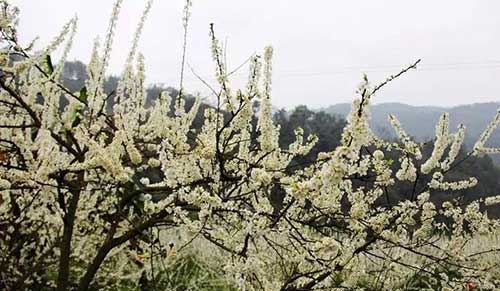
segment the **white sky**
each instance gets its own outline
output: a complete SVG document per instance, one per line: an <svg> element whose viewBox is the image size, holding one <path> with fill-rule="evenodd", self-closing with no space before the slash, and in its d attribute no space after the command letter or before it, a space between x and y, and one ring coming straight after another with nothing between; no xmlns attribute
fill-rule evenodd
<svg viewBox="0 0 500 291"><path fill-rule="evenodd" d="M500 100L500 0L424 0L414 1L392 0L308 0L193 0L192 15L189 29L188 62L198 74L213 83L214 66L211 60L208 35L209 23L214 22L217 36L227 43L227 60L231 67L235 68L251 55L271 43L275 49L273 88L273 103L279 107L291 107L302 103L315 108L352 100L355 89L365 71L372 81L379 81L421 57L422 65L383 90L374 102L400 102L417 105L452 105ZM104 37L114 0L14 0L14 4L21 8L20 36L25 43L36 36L40 36L40 44L46 44L74 14L79 16L79 26L75 44L69 59L88 61L94 38L98 35ZM181 13L184 4L182 0L156 0L142 36L140 51L145 55L148 81L178 86L182 40ZM140 0L124 0L112 55L110 73L119 74L127 54L136 25L146 1ZM187 70L185 87L191 92L201 92L202 96L210 92ZM233 77L234 86L242 86L246 78L246 69Z"/></svg>

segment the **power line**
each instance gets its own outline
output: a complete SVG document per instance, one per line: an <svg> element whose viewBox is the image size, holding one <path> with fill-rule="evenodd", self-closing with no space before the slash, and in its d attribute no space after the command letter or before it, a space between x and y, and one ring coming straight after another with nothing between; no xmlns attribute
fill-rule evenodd
<svg viewBox="0 0 500 291"><path fill-rule="evenodd" d="M389 65L361 66L346 66L330 70L316 70L294 69L283 69L273 70L274 75L273 77L278 79L300 77L319 77L333 75L343 75L367 73L385 73L389 74L393 73L405 66L399 65L391 64ZM460 71L485 70L493 70L500 69L500 60L489 60L485 61L458 62L427 63L418 66L417 70L422 71ZM228 77L229 80L238 81L243 81L248 78L248 74L243 69L235 72ZM185 79L186 82L191 83L195 83L200 82L197 77L188 75ZM211 75L200 75L201 78L212 81L215 77ZM177 80L177 76L165 81L168 82L172 82L173 80Z"/></svg>
<svg viewBox="0 0 500 291"><path fill-rule="evenodd" d="M308 77L344 74L359 73L369 73L384 72L391 73L403 66L400 65L379 65L375 66L348 66L332 70L314 70L290 69L274 70L274 76L278 78L285 76L286 77ZM450 62L422 64L417 69L421 71L458 71L484 69L500 69L500 60L490 60L492 61L474 62ZM247 74L241 70L240 72L236 72L229 77L229 79L240 80L247 78ZM203 78L209 79L213 76L203 76ZM194 76L191 80L197 80Z"/></svg>

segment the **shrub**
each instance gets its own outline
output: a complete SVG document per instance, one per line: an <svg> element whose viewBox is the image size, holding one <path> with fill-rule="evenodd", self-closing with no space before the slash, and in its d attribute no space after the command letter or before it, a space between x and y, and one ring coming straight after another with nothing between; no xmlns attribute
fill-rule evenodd
<svg viewBox="0 0 500 291"><path fill-rule="evenodd" d="M387 84L418 65L419 60L380 84L372 85L366 77L360 85L338 147L329 152L318 153L316 161L301 169L289 167L291 161L308 153L317 140L297 128L295 140L285 149L278 147L279 128L271 121L272 48L267 46L262 56L251 57L248 87L238 90L231 88L220 44L211 25L212 50L218 85L214 90L217 104L204 110L204 123L201 129L193 131L192 122L200 105L199 99L189 109L184 105L182 79L174 110L170 111L171 97L164 91L150 107L145 104L144 57L137 52L137 45L151 2L147 6L139 24L116 91L109 95L104 93L103 86L121 0L115 3L103 48L96 42L88 68L89 81L75 94L61 84L60 75L76 29L76 18L69 21L58 36L40 52L33 52L30 45L19 44L16 29L18 10L2 0L0 26L2 49L0 61L0 226L0 286L5 289L113 289L128 281L140 286L163 284L173 269L160 263L173 252L181 252L195 240L209 243L217 253L224 276L238 288L246 290L304 290L360 287L371 281L382 289L395 289L425 281L440 288L461 289L465 281L478 283L483 289L498 285L499 276L491 270L498 264L496 244L473 244L483 237L495 240L498 223L479 210L486 201L476 201L464 206L459 198L436 205L428 200L435 190L459 191L476 186L477 180L472 177L458 181L448 181L445 174L462 162L455 160L464 136L464 126L450 133L447 114L443 115L436 127L436 137L430 158L423 160L421 152L423 145L412 140L394 116L389 118L400 138L398 142L387 142L375 136L368 126L370 99ZM469 155L500 152L483 146L500 120L499 112ZM386 194L403 184L414 185L410 196L395 204L385 203ZM199 277L199 269L190 259L180 260L174 273L190 270L188 277ZM62 58L54 65L49 55L62 45ZM167 232L183 234L175 244L169 244ZM400 160L401 168L393 171L389 152ZM183 21L187 33L190 4L188 0ZM437 222L436 215L446 216L452 223ZM500 199L491 197L486 204L497 204ZM255 114L253 104L258 101L261 110ZM271 197L282 197L273 204ZM157 173L155 180L150 177L151 172Z"/></svg>

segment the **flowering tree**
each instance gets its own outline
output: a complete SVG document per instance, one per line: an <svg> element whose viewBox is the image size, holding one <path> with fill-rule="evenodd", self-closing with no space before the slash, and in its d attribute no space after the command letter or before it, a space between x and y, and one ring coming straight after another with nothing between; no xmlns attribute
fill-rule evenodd
<svg viewBox="0 0 500 291"><path fill-rule="evenodd" d="M145 106L144 58L136 49L150 5L149 1L140 21L117 89L110 96L104 93L103 86L121 0L115 3L103 49L96 40L88 68L89 79L79 92L70 92L60 81L62 68L75 34L77 18L70 20L52 42L39 52L32 52L32 44L19 44L16 29L18 10L2 0L0 26L2 48L0 61L0 287L10 290L54 288L58 290L100 288L111 288L123 280L137 284L141 281L154 280L167 256L200 242L209 250L216 253L228 279L243 290L305 290L370 286L375 289L420 288L493 288L500 283L500 274L493 270L499 262L497 245L479 242L495 239L498 222L491 219L480 209L500 202L497 196L464 205L459 198L438 205L430 201L433 193L441 189L459 191L474 186L478 180L448 181L445 175L462 162L455 160L463 142L465 127L450 132L447 113L438 121L432 155L424 158L421 153L423 145L412 140L394 116L388 117L399 137L399 142L387 142L375 136L368 126L370 100L385 85L417 66L418 61L379 85L371 85L366 77L359 87L339 146L332 151L321 153L313 163L298 167L289 163L295 158L307 154L317 140L314 136L304 137L302 129L296 129L296 139L286 150L278 146L279 129L271 119L272 47L265 48L263 55L250 58L248 86L238 91L231 88L220 45L211 26L212 50L218 84L213 90L218 104L205 110L203 127L196 129L191 125L201 101L186 109L183 97L182 71L179 96L173 100L166 91L159 95L152 106ZM499 112L469 155L500 152L484 145L500 120ZM403 184L409 190L401 201L389 201L389 194ZM62 57L56 65L52 64L50 54L62 45ZM388 152L399 156L401 167L393 171ZM185 7L184 27L187 31L190 0ZM173 232L182 234L175 244L169 244ZM254 114L253 103L259 101L261 111Z"/></svg>

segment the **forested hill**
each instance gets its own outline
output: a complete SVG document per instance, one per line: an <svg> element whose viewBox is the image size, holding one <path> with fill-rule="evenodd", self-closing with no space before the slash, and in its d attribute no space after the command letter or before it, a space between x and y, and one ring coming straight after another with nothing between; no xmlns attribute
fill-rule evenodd
<svg viewBox="0 0 500 291"><path fill-rule="evenodd" d="M434 128L439 115L445 111L450 112L452 126L457 126L458 120L462 120L473 132L468 134L469 143L474 143L473 138L481 134L484 129L494 116L500 104L491 103L457 107L446 110L436 107L415 107L399 104L386 104L374 106L371 123L377 131L389 138L393 137L392 128L385 120L388 114L394 113L401 121L403 126L413 135L417 136L421 141L431 141L434 137ZM332 107L337 110L330 110L335 114L330 114L323 111L314 111L301 104L291 111L277 110L274 115L274 119L280 126L280 146L286 148L294 139L293 129L297 127L303 128L305 133L315 133L319 138L319 143L315 146L310 154L303 158L295 161L298 165L308 165L316 156L318 152L333 150L340 142L340 138L345 121L340 115L346 116L351 106L346 104ZM440 205L444 201L461 197L466 202L483 197L500 193L500 167L492 161L493 156L471 156L463 162L459 162L457 167L448 173L449 181L458 181L474 175L480 183L476 186L470 189L458 191L458 196L452 191L435 190L432 194L432 200ZM387 195L393 201L401 201L413 186L409 184L403 187L394 189ZM433 144L429 143L423 149L423 161L427 160L433 149ZM401 168L398 158L394 153L386 153L394 159L394 163L391 168L394 172ZM488 213L494 217L500 217L500 208L496 206L488 209ZM466 146L461 149L457 161L464 159L468 150ZM494 143L500 143L498 130L492 137ZM422 183L419 187L425 187Z"/></svg>
<svg viewBox="0 0 500 291"><path fill-rule="evenodd" d="M392 129L387 120L387 115L392 114L396 115L406 130L412 135L423 141L431 140L434 135L434 128L440 114L446 111L450 112L452 128L457 126L458 122L463 122L468 126L469 132L467 136L469 147L481 133L495 114L500 105L499 103L479 104L450 108L428 107L414 107L402 104L388 103L371 107L372 117L371 123L377 133L383 137L391 138L394 134ZM327 152L332 150L340 144L341 134L345 124L345 117L350 109L350 104L339 104L322 111L311 110L305 105L301 105L289 111L283 109L274 111L274 120L280 127L280 133L279 142L281 147L285 149L295 140L294 130L299 127L303 129L305 136L316 134L319 138L318 142L307 156L294 159L292 168L308 166L316 158L319 152ZM490 156L471 157L449 174L451 180L459 180L465 177L474 176L480 181L478 186L459 193L468 199L477 198L480 194L493 195L500 193L500 167L494 165ZM63 72L63 81L66 87L73 91L79 91L84 85L87 76L85 64L76 61L66 63ZM168 90L173 97L177 96L177 90L160 85L150 85L147 90L147 104L152 104L162 90ZM118 80L117 76L107 76L104 85L104 89L107 94L115 90ZM432 194L436 201L443 201L451 199L450 193L446 191ZM200 128L203 123L203 107L196 117L193 123L194 128ZM405 189L398 189L389 195L394 201L401 200L400 193L405 193ZM500 143L500 133L498 129L491 138L496 144ZM500 210L497 206L495 209L490 209L489 213L500 218ZM186 106L190 107L193 102L193 97L186 94ZM423 153L424 159L430 155L432 147L425 147ZM397 157L394 157L395 161L393 168L394 172L400 167ZM461 159L466 155L463 148L457 160ZM160 178L151 173L150 180L156 180ZM205 108L211 105L201 104Z"/></svg>
<svg viewBox="0 0 500 291"><path fill-rule="evenodd" d="M449 108L428 106L414 106L398 103L386 103L371 106L371 119L370 124L378 135L385 138L395 138L395 133L388 121L388 115L393 114L398 118L407 132L420 141L428 141L434 137L435 127L440 115L444 112L450 112L450 126L452 130L460 123L464 123L467 127L465 141L466 147L471 148L474 143L500 107L500 102L493 103L479 103L468 105L463 105ZM338 116L336 117L321 114L302 105L288 112L284 110L276 110L275 117L282 128L282 140L284 145L293 140L293 129L299 126L304 128L306 134L315 132L330 142L322 141L320 146L321 150L327 150L337 142L343 125L343 120L350 110L351 104L345 103L330 106L319 111ZM88 77L85 64L78 61L66 63L63 71L64 83L71 91L79 91ZM148 90L148 103L151 103L161 90L166 89L161 86L151 86ZM105 92L111 92L116 86L118 78L110 75L105 81ZM500 147L500 132L498 128L492 135L487 145Z"/></svg>
<svg viewBox="0 0 500 291"><path fill-rule="evenodd" d="M500 107L500 102L491 102L489 103L478 103L467 105L462 105L448 108L444 107L426 106L414 106L398 103L384 103L371 106L370 110L371 114L371 124L374 131L381 136L388 138L394 137L395 133L389 123L388 118L389 113L395 115L408 133L420 141L425 141L434 138L435 127L440 115L444 112L450 113L450 129L455 129L459 123L463 123L467 127L465 142L467 147L472 147L474 143L494 116ZM330 106L321 110L331 114L336 114L344 117L349 113L351 104L343 103ZM492 135L488 144L496 147L500 146L500 130L497 129Z"/></svg>

